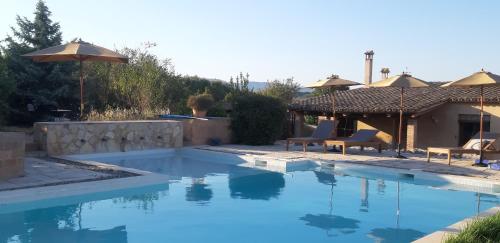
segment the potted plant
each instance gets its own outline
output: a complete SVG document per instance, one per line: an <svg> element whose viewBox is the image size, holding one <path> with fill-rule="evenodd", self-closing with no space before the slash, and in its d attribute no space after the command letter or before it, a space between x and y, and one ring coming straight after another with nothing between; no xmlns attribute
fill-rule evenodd
<svg viewBox="0 0 500 243"><path fill-rule="evenodd" d="M195 117L205 117L207 112L207 110L211 108L214 102L212 95L208 94L201 94L199 95L189 96L187 103L187 106L192 109L194 118Z"/></svg>

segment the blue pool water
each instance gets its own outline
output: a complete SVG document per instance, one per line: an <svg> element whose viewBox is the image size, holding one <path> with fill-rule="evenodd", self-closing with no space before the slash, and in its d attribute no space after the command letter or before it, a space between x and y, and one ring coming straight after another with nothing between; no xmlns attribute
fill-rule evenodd
<svg viewBox="0 0 500 243"><path fill-rule="evenodd" d="M408 180L399 181L390 179L354 176L333 173L330 169L318 168L313 170L289 172L285 174L241 167L220 162L220 158L205 156L198 159L173 155L162 156L117 158L111 157L94 159L98 161L167 174L171 179L169 185L159 185L82 197L77 200L57 199L58 206L36 202L15 208L11 205L0 206L0 242L218 242L393 242L409 242L478 212L500 204L497 196L468 192L436 189L430 186L413 184ZM47 205L42 208L32 209L34 205Z"/></svg>

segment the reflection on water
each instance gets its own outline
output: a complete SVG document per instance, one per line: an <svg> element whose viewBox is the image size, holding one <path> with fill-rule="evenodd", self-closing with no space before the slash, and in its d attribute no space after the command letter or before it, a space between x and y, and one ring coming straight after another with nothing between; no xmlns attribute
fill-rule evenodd
<svg viewBox="0 0 500 243"><path fill-rule="evenodd" d="M360 221L355 219L347 218L341 216L325 214L319 214L315 215L311 214L307 214L304 216L299 218L299 219L307 222L306 225L315 227L326 230L328 236L336 236L335 234L331 234L329 231L333 229L337 229L341 233L346 234L350 234L355 232L355 230L359 228Z"/></svg>
<svg viewBox="0 0 500 243"><path fill-rule="evenodd" d="M383 195L385 194L385 190L386 186L385 181L382 179L378 179L376 180L377 182L377 192L379 195Z"/></svg>
<svg viewBox="0 0 500 243"><path fill-rule="evenodd" d="M371 238L373 238L376 243L392 243L411 242L419 238L423 237L426 233L411 229L389 228L376 228L371 230L371 232L367 235Z"/></svg>
<svg viewBox="0 0 500 243"><path fill-rule="evenodd" d="M369 192L369 183L368 179L364 178L362 178L361 181L361 202L360 211L364 212L368 212L369 204L368 198Z"/></svg>
<svg viewBox="0 0 500 243"><path fill-rule="evenodd" d="M335 185L337 181L335 178L335 175L332 173L327 173L318 171L314 171L314 173L316 177L318 182L327 185Z"/></svg>
<svg viewBox="0 0 500 243"><path fill-rule="evenodd" d="M209 202L213 195L212 191L204 181L203 179L193 179L192 185L188 187L186 187L186 201L194 201L198 203L200 205L205 205Z"/></svg>
<svg viewBox="0 0 500 243"><path fill-rule="evenodd" d="M233 198L247 199L264 200L268 200L272 198L276 198L280 195L281 191L285 186L285 181L282 173L256 171L255 169L255 174L251 175L241 176L235 177L230 175L229 182L230 196Z"/></svg>
<svg viewBox="0 0 500 243"><path fill-rule="evenodd" d="M135 207L139 209L141 209L147 212L151 212L154 211L154 205L155 201L158 201L161 197L165 197L167 191L159 191L155 192L148 192L143 194L121 197L113 198L112 201L115 204L123 205L127 203L135 203Z"/></svg>
<svg viewBox="0 0 500 243"><path fill-rule="evenodd" d="M81 228L81 204L76 205L64 206L43 209L39 209L3 215L0 218L0 242L63 242L67 243L94 242L112 242L123 243L127 242L127 236L126 227L122 225L108 229L100 230Z"/></svg>

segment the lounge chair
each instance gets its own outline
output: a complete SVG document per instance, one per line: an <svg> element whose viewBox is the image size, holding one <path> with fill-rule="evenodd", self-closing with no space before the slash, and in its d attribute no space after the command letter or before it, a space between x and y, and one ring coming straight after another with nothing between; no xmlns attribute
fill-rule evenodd
<svg viewBox="0 0 500 243"><path fill-rule="evenodd" d="M304 137L288 138L286 144L286 149L288 152L289 148L289 144L292 143L302 143L303 147L303 151L306 152L308 144L312 143L316 143L321 144L327 139L328 139L332 138L334 130L335 130L338 124L338 122L330 120L322 120L318 125L311 136L312 137Z"/></svg>
<svg viewBox="0 0 500 243"><path fill-rule="evenodd" d="M380 154L381 152L381 146L382 146L381 142L376 140L376 134L380 131L376 130L361 129L359 130L351 136L343 139L327 140L323 143L324 151L326 153L328 146L332 145L333 146L342 146L342 154L345 156L347 147L360 146L362 151L365 147L372 147L377 149Z"/></svg>
<svg viewBox="0 0 500 243"><path fill-rule="evenodd" d="M480 142L479 138L479 134L476 134L464 145L461 147L428 147L427 152L427 162L430 162L430 157L432 153L439 154L447 154L448 165L451 165L451 157L453 154L457 154L461 155L466 154L474 154L478 155L480 151L479 150ZM495 148L495 141L499 138L500 134L487 132L483 132L483 152L490 153L498 152L498 148Z"/></svg>

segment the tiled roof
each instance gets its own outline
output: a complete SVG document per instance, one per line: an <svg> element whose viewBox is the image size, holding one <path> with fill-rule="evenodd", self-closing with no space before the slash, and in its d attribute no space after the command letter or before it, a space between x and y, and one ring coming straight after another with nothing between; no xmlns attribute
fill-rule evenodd
<svg viewBox="0 0 500 243"><path fill-rule="evenodd" d="M381 88L361 88L344 91L335 91L336 111L340 113L394 113L399 112L400 94L400 89L392 87L385 87ZM426 111L448 102L453 102L457 103L462 102L479 102L479 87L466 88L458 87L445 87L432 86L423 88L405 88L404 101L404 112L412 114ZM330 95L322 95L318 96L295 100L289 105L289 110L298 110L314 112L332 112L332 104ZM496 86L484 87L485 102L500 104L500 87Z"/></svg>

